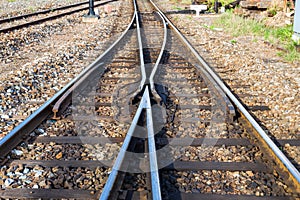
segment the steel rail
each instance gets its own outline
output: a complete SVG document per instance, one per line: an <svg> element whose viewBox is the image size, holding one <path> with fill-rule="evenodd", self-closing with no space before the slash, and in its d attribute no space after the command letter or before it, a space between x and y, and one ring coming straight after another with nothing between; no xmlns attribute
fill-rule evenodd
<svg viewBox="0 0 300 200"><path fill-rule="evenodd" d="M122 34L103 54L90 65L85 69L76 77L72 80L51 98L47 101L38 109L16 127L10 132L0 140L0 159L4 158L11 150L13 148L20 143L24 134L29 133L34 130L37 126L51 114L51 109L53 104L60 99L61 96L65 93L78 81L83 77L92 69L97 65L101 64L102 59L109 55L112 51L116 49L118 45L128 32L133 25L135 19L136 13L133 13L132 19L126 29Z"/></svg>
<svg viewBox="0 0 300 200"><path fill-rule="evenodd" d="M141 70L142 78L140 86L140 91L142 90L144 85L146 81L146 73L144 61L143 48L141 34L140 28L139 17L137 8L136 1L134 0L134 6L136 18L136 23L137 33L139 49L140 60Z"/></svg>
<svg viewBox="0 0 300 200"><path fill-rule="evenodd" d="M250 123L260 136L266 143L273 152L286 168L290 173L293 177L294 179L298 189L300 188L300 173L296 168L277 146L270 138L256 121L242 104L222 81L217 74L215 74L213 70L211 68L205 61L192 46L188 41L173 24L154 3L150 0L150 1L159 11L166 20L168 23L178 35L184 43L188 46L192 53L196 56L203 66L205 70L209 73L222 89L230 99L241 112Z"/></svg>
<svg viewBox="0 0 300 200"><path fill-rule="evenodd" d="M225 92L222 91L222 90L214 80L213 77L205 71L200 67L197 65L196 66L205 76L208 80L208 82L212 83L214 88L216 89L216 94L221 96L226 104L228 109L229 116L229 120L232 121L234 116L236 115L235 109L231 102L228 98ZM167 21L167 24L170 24L172 28L176 31L177 34L179 33L180 35L180 32L178 32L177 33L176 28L161 11L151 0L150 1L152 4L157 10L160 16L164 18L165 20L163 21ZM152 79L152 83L153 85L151 85L151 78L150 80L151 90L154 89L154 85L153 79L156 71L156 68L155 70L151 75ZM201 60L199 58L199 54L197 53L195 54L194 54L199 61L201 62ZM187 47L190 49L193 47L191 45ZM161 57L159 57L159 60L157 60L158 64L160 61ZM156 94L157 94L157 92L153 93ZM184 40L184 44L186 44Z"/></svg>
<svg viewBox="0 0 300 200"><path fill-rule="evenodd" d="M149 157L150 161L151 181L152 195L152 199L157 200L161 200L160 182L159 179L156 151L154 136L154 132L153 121L152 115L151 102L149 94L148 86L146 86L140 103L129 129L127 133L122 146L113 166L112 170L103 189L99 200L109 200L110 196L113 191L113 188L117 179L118 174L122 167L126 153L135 130L139 119L141 115L143 110L146 109L147 117L147 127L148 137Z"/></svg>
<svg viewBox="0 0 300 200"><path fill-rule="evenodd" d="M68 106L69 102L71 101L71 97L73 93L74 89L75 90L92 75L98 74L97 71L98 68L104 65L104 63L100 63L96 65L91 69L79 80L70 88L63 94L55 104L52 109L53 115L53 119L59 119L58 113L59 111L64 109L63 106ZM104 67L101 71L102 74L104 71Z"/></svg>
<svg viewBox="0 0 300 200"><path fill-rule="evenodd" d="M148 140L149 156L150 162L151 180L152 192L151 190L153 200L160 200L162 199L161 195L160 184L158 169L157 156L156 152L154 128L152 113L150 96L149 95L148 87L147 85L145 90L146 96L146 100L147 122Z"/></svg>
<svg viewBox="0 0 300 200"><path fill-rule="evenodd" d="M110 54L121 41L129 31L133 24L136 19L136 13L134 12L131 22L129 24L126 29L118 39L102 54L90 65L89 69L85 74L85 76L83 76L76 82L83 83L85 78L86 80L87 74L91 74L91 70L95 69L95 66L100 66L102 62L107 56L111 56ZM55 104L52 110L54 114L55 119L56 118L58 117L57 114L64 103L65 105L67 100L70 100L70 96L72 95L74 90L80 85L78 84L79 83L75 84L66 91Z"/></svg>
<svg viewBox="0 0 300 200"><path fill-rule="evenodd" d="M118 173L121 169L125 156L127 150L141 114L143 109L147 109L147 129L149 142L148 143L150 164L152 196L154 200L160 200L161 198L160 183L159 179L157 159L156 154L156 150L154 136L154 131L152 115L151 103L149 93L148 86L146 86L139 106L132 121L129 129L124 140L124 142L116 159L114 165L106 183L102 191L101 195L99 199L102 200L106 200L110 198L114 186L117 179ZM139 21L139 17L137 8L136 1L133 1L134 3L138 41L139 49L140 61L142 78L139 89L142 90L144 86L147 79L144 61L143 49L142 40ZM160 59L157 62L159 63Z"/></svg>
<svg viewBox="0 0 300 200"><path fill-rule="evenodd" d="M161 14L162 13L157 12L161 19L162 19L164 27L164 38L162 46L160 52L153 69L152 70L149 80L150 82L150 88L153 94L157 94L155 89L154 82L154 76L157 70L160 63L166 46L167 38L167 25L165 20Z"/></svg>
<svg viewBox="0 0 300 200"><path fill-rule="evenodd" d="M118 172L121 168L124 158L135 129L141 113L142 113L142 111L145 106L145 97L144 99L145 94L145 92L139 106L133 119L129 129L127 133L122 146L113 166L112 170L107 180L103 189L100 197L99 200L105 200L109 199L111 192L113 189L113 187L117 178Z"/></svg>
<svg viewBox="0 0 300 200"><path fill-rule="evenodd" d="M63 13L58 14L53 16L51 16L36 20L13 26L1 29L0 28L0 33L5 33L10 31L15 30L32 25L37 24L50 20L65 16L66 15L68 15L85 10L89 8L89 6L85 6L87 7L77 9L75 10L70 11ZM116 0L104 0L95 5L95 7L101 5L114 1Z"/></svg>
<svg viewBox="0 0 300 200"><path fill-rule="evenodd" d="M109 199L117 178L119 172L121 168L130 142L134 132L143 109L147 109L147 125L148 137L149 141L148 143L150 164L151 176L151 180L152 196L154 200L161 200L161 195L159 179L157 159L156 154L156 150L154 136L154 131L152 115L151 103L149 93L148 86L146 86L140 103L135 115L132 121L129 129L127 133L122 146L113 166L112 170L104 187L100 196L99 200L105 200ZM139 89L142 90L144 86L147 79L146 74L144 62L143 50L141 34L140 30L139 17L137 8L136 1L134 0L134 6L135 12L137 33L138 39L139 50L141 70L142 78Z"/></svg>
<svg viewBox="0 0 300 200"><path fill-rule="evenodd" d="M27 18L36 15L44 14L60 10L62 10L79 6L89 3L89 1L84 1L86 2L81 2L65 6L58 7L45 10L35 12L22 15L12 17L1 19L0 20L0 24L3 23L10 22L12 21ZM99 0L94 0L97 1L101 1Z"/></svg>

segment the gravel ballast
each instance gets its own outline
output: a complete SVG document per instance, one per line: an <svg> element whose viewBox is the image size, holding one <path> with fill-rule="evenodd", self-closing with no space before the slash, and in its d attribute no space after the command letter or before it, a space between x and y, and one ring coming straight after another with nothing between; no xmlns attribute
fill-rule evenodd
<svg viewBox="0 0 300 200"><path fill-rule="evenodd" d="M0 112L1 117L0 122L0 138L3 137L17 125L31 114L40 106L51 97L98 57L104 51L108 44L115 40L126 27L131 19L131 3L127 2L113 2L106 5L97 7L101 15L98 21L94 23L84 23L81 17L89 11L84 11L19 30L0 34L0 42L2 47L0 51ZM13 12L16 8L12 6L7 8L6 12ZM23 1L16 1L20 7L26 7ZM44 8L42 3L36 9ZM53 8L61 4L52 4ZM31 5L38 4L34 0Z"/></svg>
<svg viewBox="0 0 300 200"><path fill-rule="evenodd" d="M299 96L300 78L300 67L299 62L288 62L282 57L278 56L278 49L275 45L271 45L261 37L249 35L245 36L234 37L227 33L221 28L217 27L211 28L214 20L221 15L201 15L197 17L193 14L170 14L169 17L192 44L201 55L219 75L235 94L237 94L246 106L266 106L269 110L250 111L259 121L268 135L272 138L281 139L300 139L300 128L299 124L300 118L300 100ZM285 153L293 159L292 162L299 163L298 158L300 155L297 147L288 145L283 148ZM174 5L166 1L156 1L164 11L174 9ZM178 6L184 7L184 5L176 5Z"/></svg>

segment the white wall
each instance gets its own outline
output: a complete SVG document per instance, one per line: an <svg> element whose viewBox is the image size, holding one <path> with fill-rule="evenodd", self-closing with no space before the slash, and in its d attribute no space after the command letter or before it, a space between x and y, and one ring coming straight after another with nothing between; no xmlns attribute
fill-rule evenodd
<svg viewBox="0 0 300 200"><path fill-rule="evenodd" d="M293 38L295 41L300 42L300 0L296 0L295 5L294 23L294 33Z"/></svg>

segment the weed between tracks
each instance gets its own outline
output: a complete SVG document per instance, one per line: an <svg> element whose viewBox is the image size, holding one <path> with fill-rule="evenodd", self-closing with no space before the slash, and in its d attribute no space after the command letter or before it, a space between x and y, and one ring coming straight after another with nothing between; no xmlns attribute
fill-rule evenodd
<svg viewBox="0 0 300 200"><path fill-rule="evenodd" d="M218 27L223 28L226 32L231 34L234 37L249 35L250 34L259 37L263 37L267 41L277 46L283 47L282 50L277 53L279 56L284 57L286 61L290 61L291 62L296 61L300 61L300 53L298 52L296 47L297 45L293 40L292 42L293 26L291 25L287 25L283 27L270 27L266 26L263 22L259 22L255 20L238 16L232 13L232 11L228 11L215 20L213 24L210 28ZM255 38L252 42L256 42Z"/></svg>

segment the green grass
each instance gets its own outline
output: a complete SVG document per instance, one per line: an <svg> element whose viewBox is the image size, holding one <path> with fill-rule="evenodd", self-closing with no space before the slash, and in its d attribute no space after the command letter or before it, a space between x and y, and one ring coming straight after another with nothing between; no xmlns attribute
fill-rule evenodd
<svg viewBox="0 0 300 200"><path fill-rule="evenodd" d="M36 8L32 6L29 6L28 9L30 12L35 12L36 10Z"/></svg>
<svg viewBox="0 0 300 200"><path fill-rule="evenodd" d="M258 22L254 20L245 18L235 15L230 11L225 13L219 18L215 20L212 26L217 27L223 28L226 32L231 34L234 37L249 35L257 36L258 37L263 37L267 41L273 44L278 45L284 48L285 50L278 53L278 54L286 59L286 61L300 61L300 54L296 50L296 45L294 41L292 41L293 28L292 25L287 25L283 27L269 27L265 26L263 22Z"/></svg>
<svg viewBox="0 0 300 200"><path fill-rule="evenodd" d="M219 18L214 22L213 26L216 27L220 27L224 28L227 32L229 32L235 37L248 34L250 31L255 35L259 35L264 29L265 28L263 24L253 20L248 20L241 17L237 16L230 12L226 12Z"/></svg>
<svg viewBox="0 0 300 200"><path fill-rule="evenodd" d="M175 10L179 10L177 11L184 10L182 8L177 6L173 6L172 9Z"/></svg>
<svg viewBox="0 0 300 200"><path fill-rule="evenodd" d="M233 0L218 0L218 2L222 4L222 6L228 5L228 4L233 2ZM216 0L208 0L208 1L210 5L214 5L215 1Z"/></svg>
<svg viewBox="0 0 300 200"><path fill-rule="evenodd" d="M237 41L233 39L229 41L231 42L229 43L236 44L237 42Z"/></svg>
<svg viewBox="0 0 300 200"><path fill-rule="evenodd" d="M6 0L11 3L17 1L15 0Z"/></svg>

